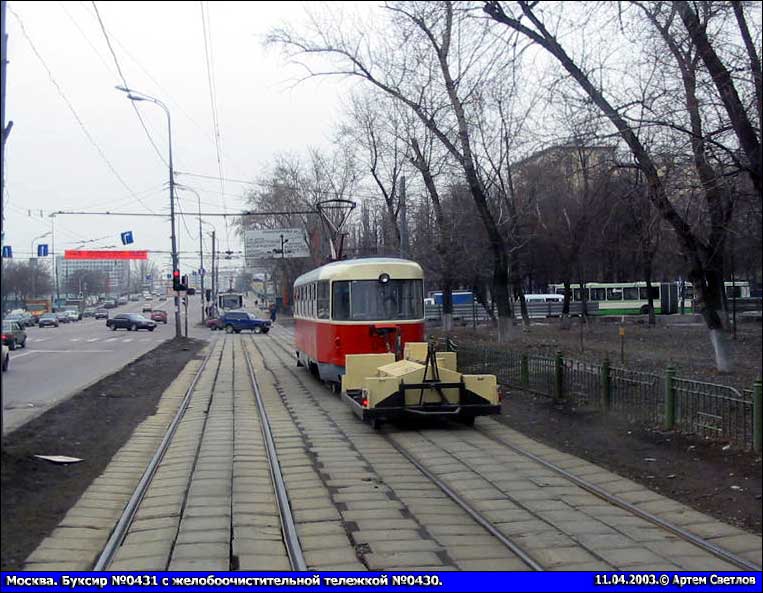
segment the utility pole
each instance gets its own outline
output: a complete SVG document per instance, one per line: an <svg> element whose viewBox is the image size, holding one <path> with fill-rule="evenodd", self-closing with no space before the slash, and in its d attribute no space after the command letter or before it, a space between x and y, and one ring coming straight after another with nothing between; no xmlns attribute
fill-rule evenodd
<svg viewBox="0 0 763 593"><path fill-rule="evenodd" d="M0 144L0 166L3 170L0 174L0 237L4 242L4 187L5 165L4 151L6 141L12 126L11 121L6 128L5 114L6 92L7 52L6 15L6 0L0 1L0 46L1 50L0 63L0 125L2 125L0 132L2 136Z"/></svg>
<svg viewBox="0 0 763 593"><path fill-rule="evenodd" d="M212 303L213 307L216 306L216 283L215 279L216 269L216 234L214 230L212 232L212 254L211 277L211 289Z"/></svg>
<svg viewBox="0 0 763 593"><path fill-rule="evenodd" d="M203 246L202 221L200 211L200 202L199 205L199 248L200 266L199 271L200 279L201 301L201 323L204 324L205 320L205 302L204 279L205 274L203 254Z"/></svg>
<svg viewBox="0 0 763 593"><path fill-rule="evenodd" d="M407 244L408 238L406 202L406 181L405 176L401 176L400 185L399 203L400 207L399 211L400 215L400 258L407 258Z"/></svg>

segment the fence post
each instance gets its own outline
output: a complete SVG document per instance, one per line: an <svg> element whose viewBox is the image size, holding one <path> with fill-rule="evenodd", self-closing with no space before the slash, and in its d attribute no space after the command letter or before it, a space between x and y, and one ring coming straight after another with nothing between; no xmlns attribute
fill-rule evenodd
<svg viewBox="0 0 763 593"><path fill-rule="evenodd" d="M763 383L760 379L754 382L753 393L753 448L755 453L761 453L763 442Z"/></svg>
<svg viewBox="0 0 763 593"><path fill-rule="evenodd" d="M601 367L601 407L603 412L609 412L610 408L611 387L610 386L610 362L608 357L606 357Z"/></svg>
<svg viewBox="0 0 763 593"><path fill-rule="evenodd" d="M520 358L520 381L521 385L526 387L529 386L529 357L527 353L521 353Z"/></svg>
<svg viewBox="0 0 763 593"><path fill-rule="evenodd" d="M671 430L674 428L675 420L675 397L674 380L676 371L674 367L671 366L666 369L665 384L665 400L664 421L666 430Z"/></svg>
<svg viewBox="0 0 763 593"><path fill-rule="evenodd" d="M557 351L555 358L555 377L553 398L555 403L560 403L563 396L563 357L561 351Z"/></svg>

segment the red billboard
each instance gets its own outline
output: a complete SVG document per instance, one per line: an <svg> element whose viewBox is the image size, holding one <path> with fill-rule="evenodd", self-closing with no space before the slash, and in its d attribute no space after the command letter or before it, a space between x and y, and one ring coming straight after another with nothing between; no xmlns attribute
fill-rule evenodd
<svg viewBox="0 0 763 593"><path fill-rule="evenodd" d="M65 250L64 255L64 259L71 260L148 260L148 251L144 250L122 250L118 251L106 250Z"/></svg>

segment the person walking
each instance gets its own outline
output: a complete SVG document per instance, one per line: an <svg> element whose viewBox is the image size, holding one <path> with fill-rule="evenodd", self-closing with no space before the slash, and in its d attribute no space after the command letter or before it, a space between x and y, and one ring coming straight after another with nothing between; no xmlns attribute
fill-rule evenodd
<svg viewBox="0 0 763 593"><path fill-rule="evenodd" d="M275 325L277 313L277 309L275 304L272 304L270 308L270 315L271 323Z"/></svg>

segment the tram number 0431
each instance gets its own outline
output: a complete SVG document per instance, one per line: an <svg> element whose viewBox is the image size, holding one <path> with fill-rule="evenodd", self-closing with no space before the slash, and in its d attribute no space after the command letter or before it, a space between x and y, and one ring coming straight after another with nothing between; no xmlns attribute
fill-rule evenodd
<svg viewBox="0 0 763 593"><path fill-rule="evenodd" d="M114 586L120 585L133 586L158 586L159 584L156 576L148 575L135 575L122 574L118 575L112 575L111 580L111 585Z"/></svg>
<svg viewBox="0 0 763 593"><path fill-rule="evenodd" d="M607 586L620 585L642 585L663 586L669 584L670 580L669 575L642 574L595 574L595 585Z"/></svg>
<svg viewBox="0 0 763 593"><path fill-rule="evenodd" d="M442 583L437 575L392 575L391 580L391 585L394 586L396 585L409 586L417 585L422 586L440 586Z"/></svg>

